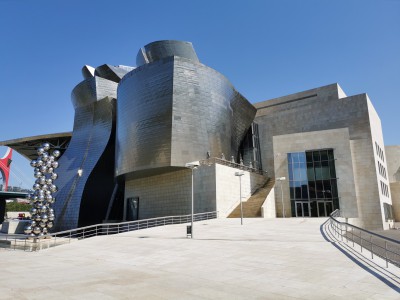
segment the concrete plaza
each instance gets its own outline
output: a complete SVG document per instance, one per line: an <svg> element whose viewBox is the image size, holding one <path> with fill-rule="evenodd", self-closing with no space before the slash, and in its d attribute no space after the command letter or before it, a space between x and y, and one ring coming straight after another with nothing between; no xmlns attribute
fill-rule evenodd
<svg viewBox="0 0 400 300"><path fill-rule="evenodd" d="M292 218L288 219L245 219L242 227L239 219L218 219L195 223L194 239L186 238L186 224L158 227L116 235L96 237L38 252L31 252L0 250L0 299L214 299L400 299L400 269L392 266L387 269L379 265L379 259L372 261L354 252L344 244L334 240L322 225L326 219L311 219Z"/></svg>

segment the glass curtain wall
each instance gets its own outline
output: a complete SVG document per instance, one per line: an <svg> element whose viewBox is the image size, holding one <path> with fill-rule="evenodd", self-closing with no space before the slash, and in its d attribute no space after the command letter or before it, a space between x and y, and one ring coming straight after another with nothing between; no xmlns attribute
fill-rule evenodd
<svg viewBox="0 0 400 300"><path fill-rule="evenodd" d="M320 150L313 150L304 152L288 153L288 164L289 176L290 196L292 212L292 217L321 217L328 216L334 210L339 208L339 203L333 149L322 149Z"/></svg>

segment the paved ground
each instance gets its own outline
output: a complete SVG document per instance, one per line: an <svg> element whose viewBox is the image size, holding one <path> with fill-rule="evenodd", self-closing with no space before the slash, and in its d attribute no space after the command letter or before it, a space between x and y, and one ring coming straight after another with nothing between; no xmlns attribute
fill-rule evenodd
<svg viewBox="0 0 400 300"><path fill-rule="evenodd" d="M171 225L117 235L97 237L34 253L20 251L0 250L0 299L400 299L400 270L392 266L385 269L367 260L338 242L326 240L324 236L330 238L329 231L319 231L324 219L246 219L242 227L239 219L225 219L204 221L195 224L193 240L186 238L186 225Z"/></svg>

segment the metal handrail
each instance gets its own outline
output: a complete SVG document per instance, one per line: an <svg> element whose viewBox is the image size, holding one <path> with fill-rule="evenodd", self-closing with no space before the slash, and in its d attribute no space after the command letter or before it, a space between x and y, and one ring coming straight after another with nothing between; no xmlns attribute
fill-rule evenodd
<svg viewBox="0 0 400 300"><path fill-rule="evenodd" d="M191 215L186 215L170 216L116 223L107 223L92 225L84 227L47 234L45 238L31 238L21 234L6 234L0 236L0 242L3 241L3 248L16 250L18 249L26 251L37 251L48 248L95 236L116 234L143 229L154 227L176 224L188 223L191 222ZM199 213L193 215L193 221L199 221L218 218L218 211L214 211L212 212Z"/></svg>
<svg viewBox="0 0 400 300"><path fill-rule="evenodd" d="M400 241L386 237L370 231L361 228L346 222L342 222L336 219L341 216L339 208L329 215L330 225L336 235L341 238L341 241L346 240L347 243L352 243L353 248L357 243L361 248L361 253L365 249L370 251L372 260L375 255L385 260L386 266L390 263L400 268Z"/></svg>
<svg viewBox="0 0 400 300"><path fill-rule="evenodd" d="M256 173L262 175L266 175L268 171L263 171L263 170L247 166L234 162L215 157L211 157L213 158L203 159L205 160L200 160L200 165L210 165L218 163L219 164L235 168L242 170L251 172Z"/></svg>

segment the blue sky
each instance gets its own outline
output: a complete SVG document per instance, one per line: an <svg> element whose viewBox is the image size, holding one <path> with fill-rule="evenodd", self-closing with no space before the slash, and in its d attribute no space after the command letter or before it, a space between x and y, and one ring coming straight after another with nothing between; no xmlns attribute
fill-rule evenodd
<svg viewBox="0 0 400 300"><path fill-rule="evenodd" d="M400 0L348 0L344 1L312 0L241 1L177 0L130 1L74 0L65 1L45 0L0 0L0 64L1 120L0 140L57 132L71 131L73 124L73 110L70 100L70 92L81 79L81 67L86 64L97 66L106 63L114 65L134 65L138 49L151 41L167 39L192 41L201 62L223 73L243 95L253 103L333 83L337 81L348 95L368 93L382 121L385 144L400 144L398 115L400 111L399 89L400 85ZM15 155L13 164L16 172L24 174L12 176L11 185L29 185L32 171L25 159ZM0 157L6 150L0 146Z"/></svg>

